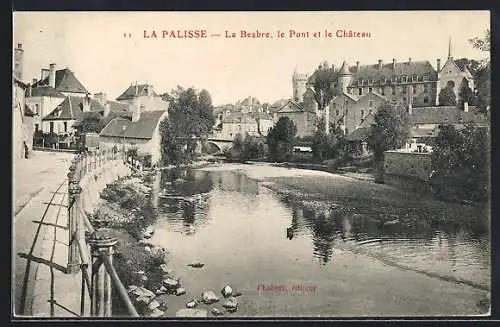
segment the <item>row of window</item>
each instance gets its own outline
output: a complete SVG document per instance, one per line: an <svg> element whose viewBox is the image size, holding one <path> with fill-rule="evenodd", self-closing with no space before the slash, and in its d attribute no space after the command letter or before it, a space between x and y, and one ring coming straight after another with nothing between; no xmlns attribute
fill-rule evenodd
<svg viewBox="0 0 500 327"><path fill-rule="evenodd" d="M360 110L360 114L362 118L363 117L365 116L365 112L362 108L362 110ZM340 110L337 109L335 112L337 117L338 116L340 115ZM346 107L345 112L346 116L348 114L348 110ZM372 109L369 109L368 112L370 114L372 113Z"/></svg>
<svg viewBox="0 0 500 327"><path fill-rule="evenodd" d="M54 131L54 122L50 122L49 130L52 134ZM64 130L62 131L67 132L68 130L68 124L67 122L63 122L63 128ZM37 126L36 127L37 129Z"/></svg>
<svg viewBox="0 0 500 327"><path fill-rule="evenodd" d="M390 80L391 82L395 83L399 82L404 83L412 82L425 81L429 81L429 74L425 74L420 78L415 74L411 75L401 75L398 79L398 76L392 76ZM371 85L375 83L376 81L373 77L369 79L359 79L357 82L358 85ZM382 77L378 82L384 84L388 83L389 79L386 77Z"/></svg>
<svg viewBox="0 0 500 327"><path fill-rule="evenodd" d="M402 93L406 95L408 88L410 89L412 93L416 94L417 92L417 86L415 85L411 85L407 86L402 86ZM429 93L429 84L425 83L423 87L424 87L423 92L425 93ZM381 87L377 89L381 95L385 95L385 87ZM391 91L392 95L396 95L396 86L391 86ZM358 88L358 95L363 95L364 88ZM369 86L368 90L368 94L369 93L373 92L373 88ZM349 95L350 94L354 93L352 88L348 90Z"/></svg>

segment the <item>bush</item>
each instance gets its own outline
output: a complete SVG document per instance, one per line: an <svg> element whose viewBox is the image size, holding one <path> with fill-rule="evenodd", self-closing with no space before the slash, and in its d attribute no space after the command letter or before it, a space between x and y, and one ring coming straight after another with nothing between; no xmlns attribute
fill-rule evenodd
<svg viewBox="0 0 500 327"><path fill-rule="evenodd" d="M318 161L323 161L323 160L336 158L342 154L344 149L344 136L342 130L338 127L334 126L330 126L330 133L327 135L325 132L324 124L324 119L320 119L317 124L317 128L312 138L312 145L313 157Z"/></svg>

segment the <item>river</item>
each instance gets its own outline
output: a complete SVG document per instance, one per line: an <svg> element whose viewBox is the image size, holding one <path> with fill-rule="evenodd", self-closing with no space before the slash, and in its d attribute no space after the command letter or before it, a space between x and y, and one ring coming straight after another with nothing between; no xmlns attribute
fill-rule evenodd
<svg viewBox="0 0 500 327"><path fill-rule="evenodd" d="M197 297L205 290L212 290L219 294L223 286L229 285L242 293L238 311L230 316L262 317L275 316L347 316L470 315L482 313L478 304L488 296L490 273L490 246L488 233L450 225L428 226L399 224L397 220L383 224L362 214L346 215L334 205L328 212L287 200L266 187L262 180L251 178L243 171L227 165L225 169L173 170L164 171L161 178L162 192L168 196L159 198L160 215L151 242L169 250L169 265L176 272L187 291L186 295L169 298L167 315L172 316L191 299ZM197 259L206 265L201 268L193 268L187 265ZM192 200L187 204L175 200L179 195ZM222 307L220 303L203 308Z"/></svg>

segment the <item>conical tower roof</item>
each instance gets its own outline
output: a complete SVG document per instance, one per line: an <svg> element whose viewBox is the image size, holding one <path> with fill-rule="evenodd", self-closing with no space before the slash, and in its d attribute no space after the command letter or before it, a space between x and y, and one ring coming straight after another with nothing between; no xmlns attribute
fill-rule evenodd
<svg viewBox="0 0 500 327"><path fill-rule="evenodd" d="M344 61L339 71L339 74L344 75L351 75L351 73L350 73L348 65L346 61Z"/></svg>

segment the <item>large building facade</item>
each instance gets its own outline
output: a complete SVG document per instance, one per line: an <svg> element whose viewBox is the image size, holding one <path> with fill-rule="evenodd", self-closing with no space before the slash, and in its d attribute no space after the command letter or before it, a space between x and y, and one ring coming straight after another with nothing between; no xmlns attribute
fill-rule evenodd
<svg viewBox="0 0 500 327"><path fill-rule="evenodd" d="M358 128L368 114L373 113L385 102L398 103L406 107L426 107L439 105L438 97L440 90L447 86L452 87L458 101L460 88L465 85L474 90L474 80L466 65L462 65L451 56L451 48L449 48L447 60L441 66L441 59L436 59L436 69L427 61L412 61L411 57L407 61L399 62L394 58L391 63L385 63L379 59L377 64L362 65L358 62L350 68L345 60L339 70L325 62L310 76L299 74L295 71L292 76L293 98L304 107L311 108L317 107L315 103L313 86L317 78L323 78L327 76L335 96L329 105L328 118L330 122L338 125L344 130L345 134L349 134Z"/></svg>

